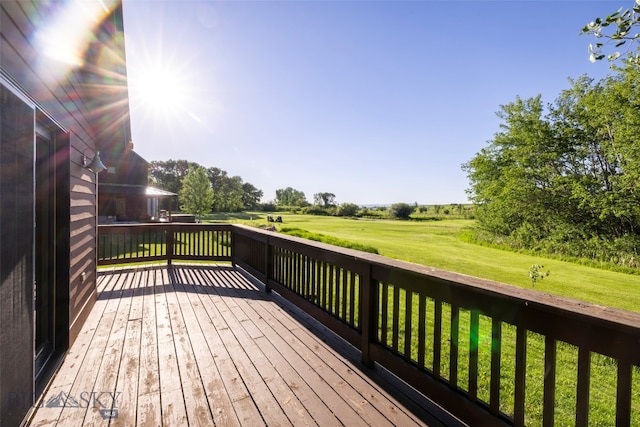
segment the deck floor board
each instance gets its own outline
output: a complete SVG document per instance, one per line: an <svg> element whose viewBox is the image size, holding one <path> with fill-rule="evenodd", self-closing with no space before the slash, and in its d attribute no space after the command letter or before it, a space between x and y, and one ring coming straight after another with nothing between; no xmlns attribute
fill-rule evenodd
<svg viewBox="0 0 640 427"><path fill-rule="evenodd" d="M165 266L142 266L104 270L99 273L97 301L81 332L49 386L30 422L34 426L100 425L109 426L171 426L342 425L439 425L434 419L424 417L424 410L413 414L403 403L416 407L415 395L405 399L374 375L363 372L364 368L345 355L339 339L327 338L331 332L274 293L266 294L263 288L240 271L228 265L177 265L172 268ZM98 402L86 398L101 396Z"/></svg>

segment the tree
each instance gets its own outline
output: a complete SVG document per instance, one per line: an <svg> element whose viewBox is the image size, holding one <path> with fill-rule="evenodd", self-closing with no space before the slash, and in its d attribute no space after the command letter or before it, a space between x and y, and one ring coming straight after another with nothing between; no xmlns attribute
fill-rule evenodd
<svg viewBox="0 0 640 427"><path fill-rule="evenodd" d="M336 213L337 216L342 216L351 217L356 216L357 213L359 209L359 206L353 203L343 203L338 206Z"/></svg>
<svg viewBox="0 0 640 427"><path fill-rule="evenodd" d="M278 206L286 207L287 206L294 206L303 207L308 205L305 194L301 191L292 188L292 187L288 187L284 189L280 189L276 190L276 202Z"/></svg>
<svg viewBox="0 0 640 427"><path fill-rule="evenodd" d="M503 106L498 114L503 122L492 140L463 167L467 171L470 182L469 194L476 207L475 213L481 228L497 236L507 237L512 244L523 247L556 250L561 247L585 253L605 253L599 250L606 242L610 253L625 252L637 257L637 244L640 240L640 193L637 189L640 182L640 147L638 143L640 132L640 69L627 67L599 82L584 76L571 82L573 87L562 92L554 104L544 106L539 97L514 102Z"/></svg>
<svg viewBox="0 0 640 427"><path fill-rule="evenodd" d="M150 183L170 192L179 193L182 187L182 182L191 170L201 167L199 164L185 160L173 160L171 159L166 161L153 161L150 163L149 174L149 181Z"/></svg>
<svg viewBox="0 0 640 427"><path fill-rule="evenodd" d="M314 194L314 204L323 208L334 207L336 206L335 198L336 198L335 194L327 192L322 192Z"/></svg>
<svg viewBox="0 0 640 427"><path fill-rule="evenodd" d="M212 211L223 212L233 212L245 209L252 209L257 206L264 192L249 183L244 183L240 176L229 177L226 171L216 167L210 167L206 169L206 174L214 192L214 200L212 206ZM166 161L155 161L151 162L149 174L151 183L165 190L180 193L185 178L189 172L201 167L198 163L183 160L170 160Z"/></svg>
<svg viewBox="0 0 640 427"><path fill-rule="evenodd" d="M206 171L208 177L214 190L215 194L213 205L213 211L218 212L235 212L247 209L252 209L256 207L264 193L249 183L244 183L241 177L237 176L229 177L226 171L220 169L215 167L209 167Z"/></svg>
<svg viewBox="0 0 640 427"><path fill-rule="evenodd" d="M235 176L224 179L220 188L220 196L216 202L215 206L217 211L224 212L237 212L244 209L243 200L242 201L243 195L242 180L239 176Z"/></svg>
<svg viewBox="0 0 640 427"><path fill-rule="evenodd" d="M413 212L415 207L406 203L396 203L391 205L390 210L390 214L392 218L403 219L408 219Z"/></svg>
<svg viewBox="0 0 640 427"><path fill-rule="evenodd" d="M179 195L182 210L194 214L200 219L205 214L210 212L214 198L214 193L204 168L199 167L189 172L190 173L184 178Z"/></svg>
<svg viewBox="0 0 640 427"><path fill-rule="evenodd" d="M243 183L242 186L243 193L242 198L242 202L245 210L246 209L248 210L257 208L263 195L263 191L258 189L250 183Z"/></svg>
<svg viewBox="0 0 640 427"><path fill-rule="evenodd" d="M640 26L640 1L636 0L633 7L629 9L620 8L616 11L604 18L597 18L588 24L582 29L581 34L585 34L594 36L599 41L595 44L589 44L590 61L595 62L606 58L611 62L615 61L622 57L631 65L640 66L640 54L637 49L633 49L635 43L640 37L640 33L636 32L632 32L633 28ZM608 54L602 53L613 45L614 52ZM621 52L617 49L624 46L626 50Z"/></svg>

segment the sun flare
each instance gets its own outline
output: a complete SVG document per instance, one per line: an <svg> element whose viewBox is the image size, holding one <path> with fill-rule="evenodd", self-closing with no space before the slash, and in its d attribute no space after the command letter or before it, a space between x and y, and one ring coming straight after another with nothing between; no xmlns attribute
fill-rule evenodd
<svg viewBox="0 0 640 427"><path fill-rule="evenodd" d="M149 67L148 69L140 71L130 86L131 96L139 102L144 109L157 113L175 113L187 107L188 87L176 72L159 67Z"/></svg>
<svg viewBox="0 0 640 427"><path fill-rule="evenodd" d="M197 115L192 111L193 107L197 102L196 95L185 72L179 67L161 63L161 61L155 61L130 71L129 82L129 90L132 107L138 109L146 116L158 121L168 121L172 122L189 120L200 121Z"/></svg>

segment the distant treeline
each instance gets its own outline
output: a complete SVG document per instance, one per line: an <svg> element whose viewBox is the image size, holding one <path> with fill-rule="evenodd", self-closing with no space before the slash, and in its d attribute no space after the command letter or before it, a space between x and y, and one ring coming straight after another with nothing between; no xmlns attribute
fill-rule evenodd
<svg viewBox="0 0 640 427"><path fill-rule="evenodd" d="M243 182L241 176L229 176L226 171L215 167L206 168L197 163L184 160L168 160L166 161L152 161L150 165L149 176L150 183L165 190L179 194L185 178L189 172L199 167L203 167L214 191L214 200L212 206L212 212L237 212L245 210L257 209L264 192L247 182Z"/></svg>

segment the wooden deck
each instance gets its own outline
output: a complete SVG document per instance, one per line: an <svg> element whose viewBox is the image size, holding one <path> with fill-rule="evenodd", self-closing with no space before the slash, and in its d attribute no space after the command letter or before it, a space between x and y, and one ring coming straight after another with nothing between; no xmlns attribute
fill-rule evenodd
<svg viewBox="0 0 640 427"><path fill-rule="evenodd" d="M87 321L29 423L34 426L54 425L67 426L92 425L134 426L287 425L377 425L439 425L445 416L427 400L388 375L381 368L369 369L360 364L358 354L329 331L274 293L266 294L262 287L231 266L176 265L171 269L165 266L150 266L111 270L99 273L98 299Z"/></svg>

